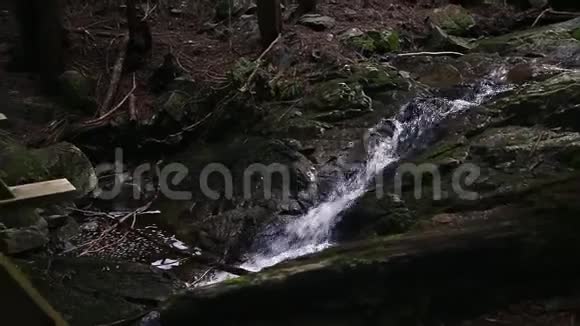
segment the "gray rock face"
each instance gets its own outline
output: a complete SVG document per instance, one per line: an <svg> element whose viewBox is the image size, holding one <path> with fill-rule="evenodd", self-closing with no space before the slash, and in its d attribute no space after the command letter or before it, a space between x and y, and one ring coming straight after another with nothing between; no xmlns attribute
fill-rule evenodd
<svg viewBox="0 0 580 326"><path fill-rule="evenodd" d="M299 24L306 26L318 31L321 31L333 28L335 26L336 22L334 18L317 14L306 14L301 17L298 21Z"/></svg>
<svg viewBox="0 0 580 326"><path fill-rule="evenodd" d="M210 147L193 145L188 151L173 158L173 162L179 162L188 169L188 176L174 188L191 193L191 199L177 201L170 197L161 196L155 205L163 212L160 222L170 227L181 239L210 252L221 255L226 251L233 256L251 244L253 239L273 221L278 214L294 214L302 212L307 201L313 201L316 193L314 179L315 167L301 152L301 146L299 142L290 139L270 140L260 137L253 137Z"/></svg>
<svg viewBox="0 0 580 326"><path fill-rule="evenodd" d="M432 26L432 30L428 42L428 46L434 50L445 51L455 51L463 53L473 49L472 40L465 38L451 35L446 32L438 26Z"/></svg>
<svg viewBox="0 0 580 326"><path fill-rule="evenodd" d="M16 260L15 262L31 281L34 286L71 325L95 325L112 323L130 316L136 316L154 308L178 289L183 289L183 285L175 281L171 276L158 271L147 265L128 262L110 262L88 258L54 258L50 263L46 260L41 259L36 261Z"/></svg>
<svg viewBox="0 0 580 326"><path fill-rule="evenodd" d="M40 248L47 244L49 240L48 235L48 225L44 219L38 218L35 223L25 227L11 228L0 230L0 252L11 255L23 253L32 250Z"/></svg>

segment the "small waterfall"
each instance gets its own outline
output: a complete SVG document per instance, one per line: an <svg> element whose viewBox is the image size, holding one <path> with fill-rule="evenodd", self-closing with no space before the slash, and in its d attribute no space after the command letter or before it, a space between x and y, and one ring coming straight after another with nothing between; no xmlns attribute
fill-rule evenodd
<svg viewBox="0 0 580 326"><path fill-rule="evenodd" d="M378 139L367 147L368 155L366 162L363 166L355 170L351 177L336 184L332 193L326 200L313 207L304 215L289 223L280 235L259 252L250 257L241 267L253 271L258 271L277 264L283 261L321 251L331 246L331 232L340 219L340 215L365 193L378 174L391 165L395 164L406 154L413 150L414 144L425 143L425 139L439 124L447 119L479 105L494 96L509 89L499 83L503 79L500 72L495 72L489 78L474 86L470 94L460 99L451 100L443 98L418 98L403 106L395 119L383 121L369 131L377 135L377 131L387 128L393 129L392 136ZM212 283L219 281L215 279Z"/></svg>

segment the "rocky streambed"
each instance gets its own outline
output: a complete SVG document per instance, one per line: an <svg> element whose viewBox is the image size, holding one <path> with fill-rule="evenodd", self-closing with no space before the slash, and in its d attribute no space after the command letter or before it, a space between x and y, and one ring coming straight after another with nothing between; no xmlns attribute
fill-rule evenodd
<svg viewBox="0 0 580 326"><path fill-rule="evenodd" d="M133 178L135 169L122 170L125 194L142 188L139 202L117 198L116 203L140 218L133 225L147 242L154 236L143 233L148 226L157 225L163 234L147 249L131 241L113 241L113 252L133 243L135 255L101 256L110 246L100 244L95 252L70 250L101 237L102 229L90 231L89 220L79 226L81 236L66 237L67 228L76 228L66 212L14 212L32 216L27 225L15 225L3 216L0 239L16 253L30 249L17 247L34 240L45 245L50 227L63 237L62 257L18 261L44 295L75 325L93 325L131 317L131 323L152 309L151 318L165 326L209 322L221 325L382 325L453 323L516 301L574 293L577 282L575 260L570 258L579 241L575 231L580 161L580 18L566 22L476 41L461 40L442 31L437 46L456 51L460 41L462 55L385 56L328 69L314 78L298 99L263 102L258 106L242 97L230 98L226 105L237 109L209 117L208 139L221 138L210 145L193 143L153 164L142 179ZM69 144L29 152L11 140L3 142L1 170L16 183L66 176L85 194L93 190L96 177L85 156ZM178 97L200 95L181 79L165 94L166 116L200 114L197 102ZM164 195L155 185L165 167L178 163L189 172L179 183L170 183L171 191L187 191L191 196L178 200ZM245 173L254 164L287 166L289 179L254 176L248 188ZM199 288L229 265L264 271ZM206 166L217 163L231 174L231 186L217 172L203 178ZM395 171L405 164L427 172L420 185L412 172L403 177ZM169 258L179 266L169 272L149 265L161 258ZM286 81L278 94L285 94L302 86ZM56 156L54 165L46 166L38 155ZM209 200L201 179L217 198ZM190 259L193 251L206 260ZM268 72L255 67L258 77ZM180 245L166 249L178 238ZM108 234L117 239L126 233Z"/></svg>

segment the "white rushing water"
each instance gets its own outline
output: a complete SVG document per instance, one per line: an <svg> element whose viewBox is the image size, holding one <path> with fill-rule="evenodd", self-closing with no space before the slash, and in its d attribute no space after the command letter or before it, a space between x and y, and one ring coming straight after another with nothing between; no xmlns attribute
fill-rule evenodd
<svg viewBox="0 0 580 326"><path fill-rule="evenodd" d="M501 81L501 74L497 72L490 76L491 81L483 82L475 88L475 92L464 99L449 100L440 98L412 102L402 107L399 117L388 122L385 121L370 130L371 134L380 129L387 123L395 127L392 137L385 137L367 147L368 155L365 165L355 170L350 178L337 182L329 198L313 207L304 215L289 223L280 235L259 252L253 255L240 267L252 271L258 271L287 260L321 251L331 246L331 233L340 219L340 215L368 190L378 173L398 161L405 152L409 143L420 141L423 134L430 131L447 118L479 105L495 95L506 90L506 86L498 86L497 82ZM219 275L209 283L215 283L229 277L223 275ZM416 111L411 113L409 118L409 111Z"/></svg>

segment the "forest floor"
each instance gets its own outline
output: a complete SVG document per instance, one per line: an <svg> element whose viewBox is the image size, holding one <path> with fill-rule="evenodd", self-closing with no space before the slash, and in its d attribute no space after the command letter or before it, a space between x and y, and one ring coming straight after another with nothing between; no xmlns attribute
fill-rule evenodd
<svg viewBox="0 0 580 326"><path fill-rule="evenodd" d="M136 97L136 115L145 120L153 114L155 96L150 92L148 80L161 64L166 53L173 53L179 65L195 83L215 89L227 87L228 73L242 57L254 61L262 52L256 24L240 14L230 19L215 20L212 8L200 6L177 11L148 5L141 8L141 16L145 16L153 34L153 48L145 66L135 73L136 89L132 92ZM353 27L361 30L392 29L400 32L404 50L411 51L420 48L429 31L428 16L435 6L432 0L408 0L372 1L370 8L363 8L359 1L336 0L319 2L318 13L336 19L334 28L317 32L308 27L290 24L284 26L284 45L298 64L294 67L299 74L305 74L315 69L320 62L347 63L363 59L361 54L341 44L337 36ZM108 88L112 69L118 54L118 49L127 29L124 7L116 5L90 5L82 1L66 6L63 24L68 33L67 67L80 72L96 81L96 102L102 103ZM511 6L498 11L485 7L469 8L476 14L478 30L473 31L475 37L490 34L500 34L509 30L518 21ZM33 78L27 75L0 71L0 91L17 100L37 95ZM17 28L7 8L0 8L0 64L4 66L10 59L10 51L17 42ZM44 143L37 138L45 137L44 125L37 125L26 119L22 119L13 127L28 143ZM118 104L132 88L132 77L129 73L122 78L113 102ZM283 14L287 18L295 7L288 7ZM97 116L86 116L90 119Z"/></svg>

